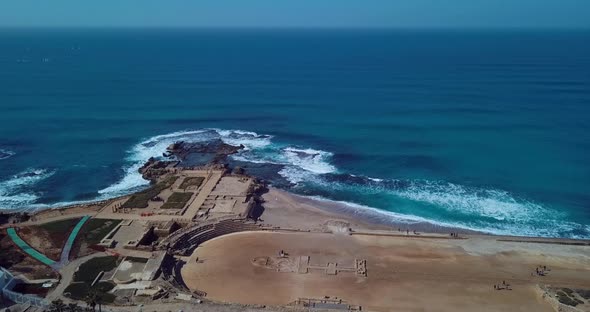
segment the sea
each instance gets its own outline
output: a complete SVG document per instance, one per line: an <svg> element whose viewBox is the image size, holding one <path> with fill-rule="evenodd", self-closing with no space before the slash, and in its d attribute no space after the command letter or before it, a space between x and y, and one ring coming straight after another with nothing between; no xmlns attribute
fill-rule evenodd
<svg viewBox="0 0 590 312"><path fill-rule="evenodd" d="M161 157L167 146L176 141L199 142L220 139L229 144L246 146L240 153L231 156L230 161L279 188L325 201L334 201L389 221L424 222L498 234L553 237L590 238L590 30L436 30L340 29L0 29L0 209L29 211L120 196L149 186L136 170L150 157Z"/></svg>

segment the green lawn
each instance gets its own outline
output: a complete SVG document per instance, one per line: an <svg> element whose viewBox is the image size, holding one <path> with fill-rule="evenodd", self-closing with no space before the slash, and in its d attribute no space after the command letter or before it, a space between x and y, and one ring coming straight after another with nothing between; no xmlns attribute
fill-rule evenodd
<svg viewBox="0 0 590 312"><path fill-rule="evenodd" d="M143 191L137 193L131 196L122 206L122 208L144 208L148 207L149 200L158 195L159 193L168 188L171 187L178 177L176 176L172 176L158 183Z"/></svg>
<svg viewBox="0 0 590 312"><path fill-rule="evenodd" d="M75 282L71 284L64 290L64 294L69 293L69 298L76 300L83 300L92 292L96 292L101 299L102 303L112 303L116 297L115 295L106 293L116 286L113 283L101 281L96 284L91 288L89 283L81 282Z"/></svg>
<svg viewBox="0 0 590 312"><path fill-rule="evenodd" d="M183 181L179 187L179 189L184 189L184 190L191 186L196 186L197 189L201 184L202 184L205 179L204 177L186 177Z"/></svg>
<svg viewBox="0 0 590 312"><path fill-rule="evenodd" d="M121 220L101 219L89 219L86 223L80 232L78 237L79 237L90 246L98 244L101 240L121 222Z"/></svg>
<svg viewBox="0 0 590 312"><path fill-rule="evenodd" d="M107 256L103 257L92 258L80 266L78 270L74 275L74 282L84 282L90 284L92 283L98 274L102 271L108 272L116 268L118 264L118 257L114 256Z"/></svg>
<svg viewBox="0 0 590 312"><path fill-rule="evenodd" d="M193 193L189 192L184 193L178 192L174 192L162 206L161 208L164 209L182 209L190 199L192 197Z"/></svg>
<svg viewBox="0 0 590 312"><path fill-rule="evenodd" d="M66 232L66 234L77 224L80 219L81 218L74 218L70 219L62 220L46 223L35 226L46 231L50 234L58 233L62 233Z"/></svg>

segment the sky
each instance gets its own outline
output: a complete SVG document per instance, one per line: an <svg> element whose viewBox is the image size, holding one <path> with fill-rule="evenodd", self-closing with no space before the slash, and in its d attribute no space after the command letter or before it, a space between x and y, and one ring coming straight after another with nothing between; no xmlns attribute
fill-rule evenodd
<svg viewBox="0 0 590 312"><path fill-rule="evenodd" d="M590 0L96 0L92 1L74 0L0 0L0 27L179 27L224 28L246 27L255 28L590 28Z"/></svg>

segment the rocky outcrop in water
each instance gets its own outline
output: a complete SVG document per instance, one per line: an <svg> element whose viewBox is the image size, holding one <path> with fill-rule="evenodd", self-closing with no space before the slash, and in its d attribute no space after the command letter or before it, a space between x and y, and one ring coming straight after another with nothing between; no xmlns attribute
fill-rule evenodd
<svg viewBox="0 0 590 312"><path fill-rule="evenodd" d="M219 169L223 169L227 168L226 158L230 155L239 152L245 146L235 146L227 144L220 139L210 141L193 143L181 141L176 142L170 145L162 156L171 160L162 160L151 157L139 170L144 179L154 182L161 176L167 173L171 168L186 167L193 167L195 166ZM194 158L200 160L195 164ZM194 161L185 161L189 158Z"/></svg>
<svg viewBox="0 0 590 312"><path fill-rule="evenodd" d="M167 149L165 156L170 157L175 157L180 160L186 159L190 154L212 154L216 155L215 159L219 160L224 159L229 155L237 153L245 147L243 145L237 146L227 144L220 139L204 142L190 143L182 141L176 142L170 145Z"/></svg>

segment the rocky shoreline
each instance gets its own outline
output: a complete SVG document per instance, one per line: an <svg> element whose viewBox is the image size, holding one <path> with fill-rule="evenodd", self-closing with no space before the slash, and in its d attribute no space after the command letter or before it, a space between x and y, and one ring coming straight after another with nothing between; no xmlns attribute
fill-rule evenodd
<svg viewBox="0 0 590 312"><path fill-rule="evenodd" d="M302 207L313 207L332 215L338 215L345 219L354 220L377 227L386 227L390 229L402 231L414 231L436 233L489 234L472 230L435 224L427 222L418 222L398 220L386 217L376 211L356 209L341 202L317 199L292 193L286 190L269 187L268 183L259 177L254 176L239 167L231 167L227 157L244 149L243 145L237 146L229 145L220 140L214 140L205 142L191 143L180 141L174 143L167 147L161 158L150 158L139 170L143 178L153 183L157 183L161 177L176 169L213 169L230 171L234 174L242 175L254 178L256 187L253 191L258 197L270 191L283 193L290 201ZM129 194L103 200L52 208L30 212L8 211L0 212L0 227L7 224L25 222L48 210L55 211L63 211L71 209L91 209L99 205L104 205L134 194ZM196 163L189 161L195 157L206 156L207 161L203 163ZM260 202L259 205L263 206L265 202Z"/></svg>

